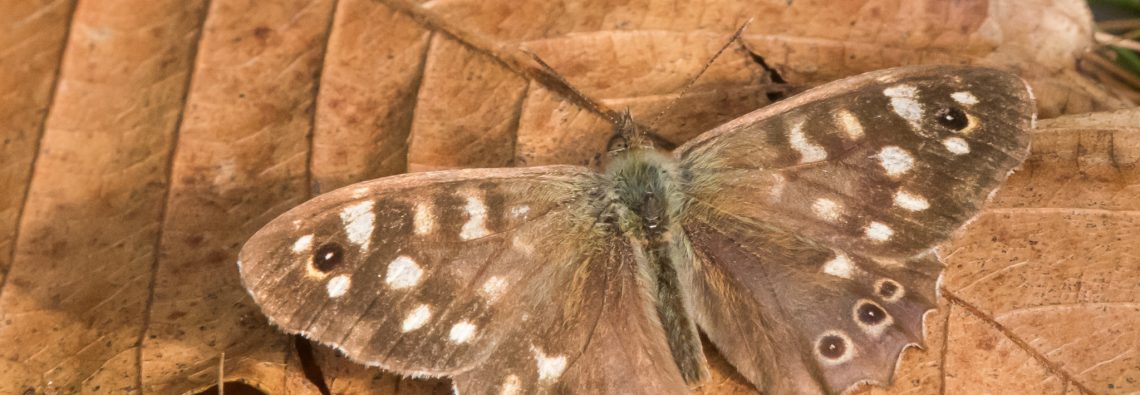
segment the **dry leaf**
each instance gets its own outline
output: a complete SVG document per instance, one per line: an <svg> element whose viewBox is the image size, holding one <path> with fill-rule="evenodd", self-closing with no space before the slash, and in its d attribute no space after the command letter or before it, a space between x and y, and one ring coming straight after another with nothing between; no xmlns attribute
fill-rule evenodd
<svg viewBox="0 0 1140 395"><path fill-rule="evenodd" d="M125 0L116 2L16 2L1 8L0 63L0 124L5 125L0 157L0 284L0 393L148 392L183 393L213 386L223 351L225 380L239 380L273 394L318 393L320 384L338 393L442 393L451 390L448 382L404 380L350 363L321 347L303 364L290 339L269 326L241 288L233 261L242 242L264 222L313 194L369 178L422 169L555 163L592 163L609 137L610 124L508 66L520 47L533 51L582 91L611 108L627 109L674 144L768 102L765 70L751 55L760 55L797 89L873 69L917 63L972 63L1006 68L1025 76L1037 91L1042 117L1131 106L1073 68L1092 43L1090 15L1080 0L810 2L709 0L685 3L589 1L523 2L459 0L413 4L398 0L149 1ZM1140 392L1137 233L1138 114L1134 111L1058 118L1041 124L1032 157L983 216L943 249L947 259L943 309L928 318L928 349L907 352L891 392ZM698 390L707 394L748 393L751 388L714 356L715 378ZM731 45L682 97L677 94L739 25L755 17L739 45ZM311 380L304 369L316 365L324 379ZM410 7L421 14L418 20L401 11Z"/></svg>

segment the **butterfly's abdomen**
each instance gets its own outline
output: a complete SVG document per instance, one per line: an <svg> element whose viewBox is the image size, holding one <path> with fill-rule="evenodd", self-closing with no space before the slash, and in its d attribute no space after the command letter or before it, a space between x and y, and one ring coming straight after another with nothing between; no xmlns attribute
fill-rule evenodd
<svg viewBox="0 0 1140 395"><path fill-rule="evenodd" d="M678 274L678 265L684 265L687 254L678 253L675 237L681 233L680 220L685 210L685 197L680 188L684 180L674 159L654 151L635 149L625 152L608 165L606 174L609 185L609 203L620 232L630 240L637 252L641 286L651 297L653 304L647 313L657 319L663 327L673 358L686 382L697 383L707 376L707 369L695 323L684 303L685 298Z"/></svg>

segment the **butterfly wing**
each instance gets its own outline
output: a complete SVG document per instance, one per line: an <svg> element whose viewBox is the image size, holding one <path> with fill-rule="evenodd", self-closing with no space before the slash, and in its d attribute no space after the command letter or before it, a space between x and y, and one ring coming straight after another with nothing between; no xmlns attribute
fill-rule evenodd
<svg viewBox="0 0 1140 395"><path fill-rule="evenodd" d="M557 166L525 169L466 170L404 175L355 184L317 197L274 219L250 239L241 251L239 264L243 283L271 321L283 329L335 347L356 361L413 376L453 376L464 392L485 393L495 388L530 392L564 386L616 387L632 368L647 372L640 383L653 383L663 393L686 389L670 359L660 326L644 307L643 294L633 291L629 244L597 224L598 176L580 167ZM602 347L620 327L636 339L623 349ZM620 351L637 357L624 362L608 359ZM597 367L617 364L621 369L606 371Z"/></svg>
<svg viewBox="0 0 1140 395"><path fill-rule="evenodd" d="M684 222L695 264L685 276L693 292L687 306L697 317L698 323L738 370L765 392L840 392L861 381L888 382L899 352L909 343L920 343L923 314L935 304L935 282L942 268L931 249L976 215L984 201L1028 154L1029 134L1034 115L1032 96L1018 77L989 69L940 66L885 70L829 84L732 121L679 148L676 152L687 175L691 209Z"/></svg>

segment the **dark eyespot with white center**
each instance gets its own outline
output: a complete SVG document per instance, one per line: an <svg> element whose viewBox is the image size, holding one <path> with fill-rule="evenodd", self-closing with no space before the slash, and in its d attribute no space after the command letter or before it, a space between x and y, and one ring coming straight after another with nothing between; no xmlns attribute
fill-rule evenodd
<svg viewBox="0 0 1140 395"><path fill-rule="evenodd" d="M869 335L873 337L878 337L889 327L893 324L893 319L879 304L867 299L862 299L856 302L853 311L853 318L861 329Z"/></svg>
<svg viewBox="0 0 1140 395"><path fill-rule="evenodd" d="M862 303L857 308L857 317L860 322L867 325L876 325L884 321L887 316L885 311L876 305L871 303Z"/></svg>
<svg viewBox="0 0 1140 395"><path fill-rule="evenodd" d="M853 358L855 353L854 346L847 335L838 331L828 331L818 338L816 343L815 352L818 359L828 365L837 365L848 361Z"/></svg>
<svg viewBox="0 0 1140 395"><path fill-rule="evenodd" d="M314 252L312 262L313 268L322 273L327 273L335 269L343 263L345 253L344 248L339 244L334 242L331 242L320 245Z"/></svg>
<svg viewBox="0 0 1140 395"><path fill-rule="evenodd" d="M893 280L884 278L877 281L875 285L875 291L884 301L893 302L900 300L905 294L905 290L901 284Z"/></svg>
<svg viewBox="0 0 1140 395"><path fill-rule="evenodd" d="M936 122L942 126L955 131L960 131L966 129L969 125L970 121L966 113L957 108L949 107L943 107L934 113Z"/></svg>

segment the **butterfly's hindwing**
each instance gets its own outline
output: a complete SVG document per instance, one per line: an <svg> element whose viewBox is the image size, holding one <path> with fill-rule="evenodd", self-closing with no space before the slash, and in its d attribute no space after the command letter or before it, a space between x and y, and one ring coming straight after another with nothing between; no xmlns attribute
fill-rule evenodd
<svg viewBox="0 0 1140 395"><path fill-rule="evenodd" d="M582 258L593 260L591 264L582 266L592 268L575 274L568 284L548 284L552 292L549 302L550 315L534 317L522 324L515 336L544 339L546 346L540 346L532 341L516 341L499 348L482 366L455 377L457 392L464 393L529 394L534 393L641 394L687 394L687 387L671 356L660 322L656 318L645 284L636 278L637 264L630 244L622 240L613 240L593 255Z"/></svg>
<svg viewBox="0 0 1140 395"><path fill-rule="evenodd" d="M692 272L682 274L693 294L689 307L709 337L725 357L747 378L767 393L838 393L861 381L870 380L888 383L900 351L908 344L921 343L923 315L935 306L935 283L942 268L932 253L902 263L879 261L810 243L786 232L723 217L716 221L691 220L684 226L690 238L695 266Z"/></svg>

